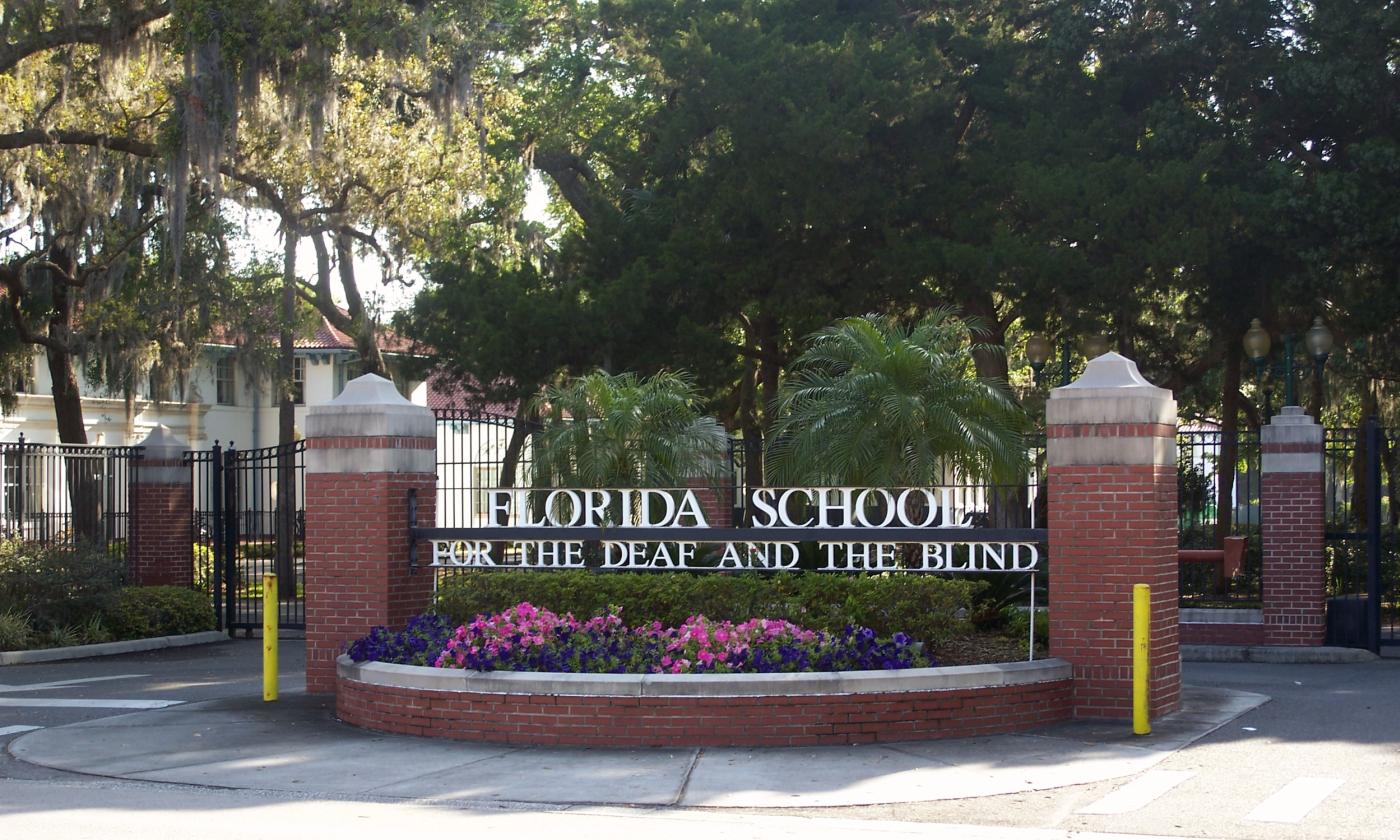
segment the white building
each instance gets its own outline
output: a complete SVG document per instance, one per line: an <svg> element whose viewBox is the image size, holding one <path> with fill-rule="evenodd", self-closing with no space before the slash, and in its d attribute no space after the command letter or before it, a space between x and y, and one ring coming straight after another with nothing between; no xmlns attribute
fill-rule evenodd
<svg viewBox="0 0 1400 840"><path fill-rule="evenodd" d="M166 394L153 394L149 384L129 402L120 395L107 395L83 379L81 368L77 371L89 444L112 446L139 444L158 425L164 424L194 449L206 449L216 441L249 450L277 444L278 408L269 376L254 376L238 359L235 345L212 343L204 345L184 384L184 399L179 398L180 389L172 385ZM358 375L358 357L353 340L323 318L313 336L296 340L294 352L295 373L300 393L296 408L296 426L300 435L307 407L328 402L340 393L348 379ZM21 433L29 443L58 443L49 371L41 353L35 354L28 386L19 395L16 411L0 419L0 442L15 442ZM428 388L425 382L399 383L406 396L417 405L428 405ZM395 354L408 352L407 341L386 332L380 342L391 363Z"/></svg>

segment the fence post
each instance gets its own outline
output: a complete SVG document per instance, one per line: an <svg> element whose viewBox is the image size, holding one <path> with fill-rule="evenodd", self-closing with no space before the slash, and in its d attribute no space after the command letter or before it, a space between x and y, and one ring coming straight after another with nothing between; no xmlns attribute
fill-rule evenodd
<svg viewBox="0 0 1400 840"><path fill-rule="evenodd" d="M21 432L18 436L17 468L16 477L15 509L14 514L17 525L19 538L24 539L28 537L24 524L25 508L25 497L27 493L26 480L25 435Z"/></svg>
<svg viewBox="0 0 1400 840"><path fill-rule="evenodd" d="M1261 431L1261 490L1260 511L1263 554L1263 619L1266 645L1322 645L1325 637L1324 530L1324 430L1298 406L1285 406Z"/></svg>
<svg viewBox="0 0 1400 840"><path fill-rule="evenodd" d="M156 427L142 443L141 467L133 472L129 486L132 521L127 558L129 582L141 586L168 585L189 587L193 586L193 543L188 529L193 517L193 496L190 470L183 460L187 444L163 425Z"/></svg>
<svg viewBox="0 0 1400 840"><path fill-rule="evenodd" d="M1047 406L1047 481L1050 572L1049 579L1051 653L1072 663L1075 716L1128 719L1133 709L1133 585L1140 582L1151 586L1148 711L1154 717L1176 710L1180 699L1180 661L1178 645L1178 530L1176 441L1177 409L1170 391L1148 384L1132 361L1113 352L1090 361L1081 379L1052 391Z"/></svg>
<svg viewBox="0 0 1400 840"><path fill-rule="evenodd" d="M433 413L404 399L387 379L369 373L348 383L339 397L326 404L310 407L306 417L305 536L306 671L308 693L323 693L335 690L335 659L349 643L376 625L400 625L430 605L434 573L427 568L414 573L409 566L408 490L417 490L419 522L434 522L436 497L436 431Z"/></svg>

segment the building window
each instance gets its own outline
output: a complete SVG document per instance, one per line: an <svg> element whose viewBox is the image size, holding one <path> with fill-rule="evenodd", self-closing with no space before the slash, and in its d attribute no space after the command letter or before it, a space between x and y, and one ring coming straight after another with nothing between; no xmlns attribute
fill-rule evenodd
<svg viewBox="0 0 1400 840"><path fill-rule="evenodd" d="M335 367L334 396L339 396L348 382L362 375L363 366L359 359L351 357L336 360Z"/></svg>
<svg viewBox="0 0 1400 840"><path fill-rule="evenodd" d="M236 365L234 357L230 355L219 357L215 364L216 404L232 406L236 404L235 389L236 378L235 369Z"/></svg>
<svg viewBox="0 0 1400 840"><path fill-rule="evenodd" d="M292 402L299 405L305 404L305 382L306 358L297 355L293 358L292 385Z"/></svg>

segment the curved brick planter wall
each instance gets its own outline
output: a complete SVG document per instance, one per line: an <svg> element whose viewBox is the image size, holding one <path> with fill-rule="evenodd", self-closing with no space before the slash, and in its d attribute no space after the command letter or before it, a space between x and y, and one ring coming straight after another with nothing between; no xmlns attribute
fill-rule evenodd
<svg viewBox="0 0 1400 840"><path fill-rule="evenodd" d="M523 744L628 747L729 746L798 746L934 739L1018 731L1069 718L1071 711L1071 667L1062 660L895 671L762 675L598 675L472 672L374 663L355 664L342 655L337 662L337 713L344 722L378 731L475 741Z"/></svg>

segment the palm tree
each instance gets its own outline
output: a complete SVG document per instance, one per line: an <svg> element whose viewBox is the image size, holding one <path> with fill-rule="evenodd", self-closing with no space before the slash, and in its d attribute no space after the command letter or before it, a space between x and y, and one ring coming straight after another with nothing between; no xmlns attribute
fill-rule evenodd
<svg viewBox="0 0 1400 840"><path fill-rule="evenodd" d="M679 487L694 479L716 479L726 467L729 439L723 427L712 417L701 414L693 378L682 372L662 372L644 379L632 373L613 375L600 371L546 388L534 403L541 417L546 418L544 428L534 436L534 466L537 486L614 487Z"/></svg>
<svg viewBox="0 0 1400 840"><path fill-rule="evenodd" d="M1028 425L1026 415L1000 382L976 377L967 336L978 332L976 323L960 319L949 310L935 310L909 329L891 318L875 315L845 319L813 335L808 348L794 363L791 374L778 392L779 419L768 448L769 477L777 485L822 484L857 486L929 486L946 480L945 469L952 468L962 480L1024 480L1027 456L1023 435Z"/></svg>

